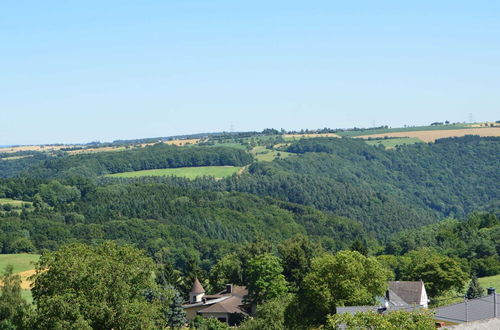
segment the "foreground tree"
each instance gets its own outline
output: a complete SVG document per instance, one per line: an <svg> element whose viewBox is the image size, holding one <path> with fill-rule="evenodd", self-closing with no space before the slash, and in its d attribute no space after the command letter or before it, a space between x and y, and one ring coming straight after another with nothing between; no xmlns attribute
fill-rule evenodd
<svg viewBox="0 0 500 330"><path fill-rule="evenodd" d="M258 306L256 310L256 316L247 320L240 326L239 330L268 330L285 329L285 311L292 298L292 294L285 294L285 295L272 299Z"/></svg>
<svg viewBox="0 0 500 330"><path fill-rule="evenodd" d="M371 312L359 312L354 315L347 313L332 315L328 317L326 325L323 329L328 330L335 330L339 329L354 330L362 329L371 330L398 330L402 329L409 330L431 330L435 329L435 322L431 313L424 311L415 312L397 311L386 314L382 314Z"/></svg>
<svg viewBox="0 0 500 330"><path fill-rule="evenodd" d="M190 329L201 330L228 330L231 328L225 323L223 323L214 318L204 318L201 316L197 316L191 321L190 325Z"/></svg>
<svg viewBox="0 0 500 330"><path fill-rule="evenodd" d="M9 264L6 268L4 273L0 280L1 291L0 292L0 329L28 329L29 327L28 320L29 322L30 307L21 295L21 279L19 275L13 275L13 267Z"/></svg>
<svg viewBox="0 0 500 330"><path fill-rule="evenodd" d="M87 329L152 329L166 325L164 311L170 304L172 298L171 293L158 287L153 278L154 263L139 250L129 246L120 246L110 241L98 246L90 246L82 244L67 245L57 251L43 255L37 265L34 277L33 297L36 305L36 314L34 327L40 329L72 328Z"/></svg>
<svg viewBox="0 0 500 330"><path fill-rule="evenodd" d="M282 273L283 270L280 259L270 254L264 254L253 258L249 261L246 279L247 282L248 294L247 298L248 302L255 304L259 304L271 299L284 295L287 291L287 283L283 274Z"/></svg>
<svg viewBox="0 0 500 330"><path fill-rule="evenodd" d="M310 272L304 279L302 287L295 301L291 304L287 313L290 317L287 321L290 325L304 324L317 325L324 324L328 314L336 314L336 306L363 305L371 305L375 303L375 297L385 294L388 273L374 257L366 257L356 251L341 251L335 255L327 254L313 259Z"/></svg>
<svg viewBox="0 0 500 330"><path fill-rule="evenodd" d="M452 258L440 255L431 249L425 248L413 251L407 254L411 260L405 273L402 277L403 280L420 280L424 281L428 293L430 297L435 297L443 294L450 290L454 289L458 291L462 291L468 279L468 275L462 269L458 261Z"/></svg>

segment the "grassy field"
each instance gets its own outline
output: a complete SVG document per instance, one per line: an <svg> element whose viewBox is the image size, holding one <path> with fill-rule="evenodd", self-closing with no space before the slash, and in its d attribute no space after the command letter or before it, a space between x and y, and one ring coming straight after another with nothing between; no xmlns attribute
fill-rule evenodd
<svg viewBox="0 0 500 330"><path fill-rule="evenodd" d="M216 178L221 178L226 177L238 172L242 167L226 166L205 166L203 167L189 167L173 168L161 169L138 171L119 173L109 175L107 176L114 177L121 177L130 178L144 176L174 176L185 177L191 179L202 176L212 176Z"/></svg>
<svg viewBox="0 0 500 330"><path fill-rule="evenodd" d="M21 214L21 213L23 209L23 205L27 205L26 211L27 210L32 210L32 202L11 199L9 198L0 198L0 214L4 214L6 212L15 212L19 214ZM9 209L8 207L4 209L4 206L8 206L7 205L11 207Z"/></svg>
<svg viewBox="0 0 500 330"><path fill-rule="evenodd" d="M29 270L34 269L33 263L39 260L40 255L28 254L0 254L0 272L2 272L8 264L13 265L14 269L13 268L14 273L24 272Z"/></svg>
<svg viewBox="0 0 500 330"><path fill-rule="evenodd" d="M15 207L21 207L23 203L26 203L31 204L30 202L26 202L18 200L14 200L9 198L0 198L0 205L4 205L7 204L11 205Z"/></svg>
<svg viewBox="0 0 500 330"><path fill-rule="evenodd" d="M390 149L394 148L398 145L413 144L417 143L421 143L424 142L417 138L394 138L390 139L382 139L370 140L366 140L366 143L372 145L376 145L380 144L384 146L386 149Z"/></svg>
<svg viewBox="0 0 500 330"><path fill-rule="evenodd" d="M479 278L479 282L481 285L485 290L490 287L496 288L498 293L499 291L500 293L500 275L494 275L496 276L491 276Z"/></svg>
<svg viewBox="0 0 500 330"><path fill-rule="evenodd" d="M263 146L257 146L252 149L252 153L257 160L258 161L272 161L278 157L282 159L289 157L294 154L290 153L281 151L267 149Z"/></svg>
<svg viewBox="0 0 500 330"><path fill-rule="evenodd" d="M23 290L22 291L22 297L30 303L33 301L32 295L30 289L30 282L26 279L34 273L34 263L39 260L40 255L28 254L0 254L0 274L2 274L6 266L10 264L13 266L13 272L20 275L22 280L21 286Z"/></svg>

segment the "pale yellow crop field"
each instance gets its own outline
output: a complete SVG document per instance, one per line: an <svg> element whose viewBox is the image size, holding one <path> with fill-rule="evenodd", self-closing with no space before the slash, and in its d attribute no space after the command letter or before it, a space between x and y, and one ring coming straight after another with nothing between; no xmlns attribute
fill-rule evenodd
<svg viewBox="0 0 500 330"><path fill-rule="evenodd" d="M391 137L404 137L417 138L425 142L433 142L437 139L451 137L459 137L467 135L478 135L483 137L490 136L500 137L500 127L489 127L485 128L474 128L468 129L446 130L413 131L401 132L386 133L358 136L355 138L361 138L365 139L372 138L382 138L386 136Z"/></svg>

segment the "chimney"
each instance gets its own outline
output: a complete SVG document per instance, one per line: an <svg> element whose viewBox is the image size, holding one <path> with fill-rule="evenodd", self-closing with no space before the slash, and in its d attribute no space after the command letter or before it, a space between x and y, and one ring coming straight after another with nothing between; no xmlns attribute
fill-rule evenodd
<svg viewBox="0 0 500 330"><path fill-rule="evenodd" d="M226 284L226 291L228 294L232 294L233 285L231 284Z"/></svg>

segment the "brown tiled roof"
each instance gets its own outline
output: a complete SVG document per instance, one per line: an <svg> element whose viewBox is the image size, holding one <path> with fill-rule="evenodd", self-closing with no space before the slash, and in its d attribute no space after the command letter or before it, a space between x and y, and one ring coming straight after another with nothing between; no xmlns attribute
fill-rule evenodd
<svg viewBox="0 0 500 330"><path fill-rule="evenodd" d="M391 291L408 304L420 304L420 302L424 285L422 281L388 281L389 291L389 299L391 299L390 295Z"/></svg>
<svg viewBox="0 0 500 330"><path fill-rule="evenodd" d="M198 279L196 278L194 282L193 286L190 292L190 293L194 293L198 294L201 293L205 293L205 291Z"/></svg>
<svg viewBox="0 0 500 330"><path fill-rule="evenodd" d="M237 296L232 296L220 302L219 302L197 312L202 314L205 313L240 313L247 314L241 307L242 303L242 298Z"/></svg>
<svg viewBox="0 0 500 330"><path fill-rule="evenodd" d="M218 299L221 299L226 296L227 298L217 302L210 304L210 300L206 301L207 308L198 311L198 313L239 313L246 314L246 313L243 307L244 303L243 300L244 296L248 295L248 290L243 286L232 285L230 293L226 290L220 292L216 295L212 295L215 297L222 297Z"/></svg>

